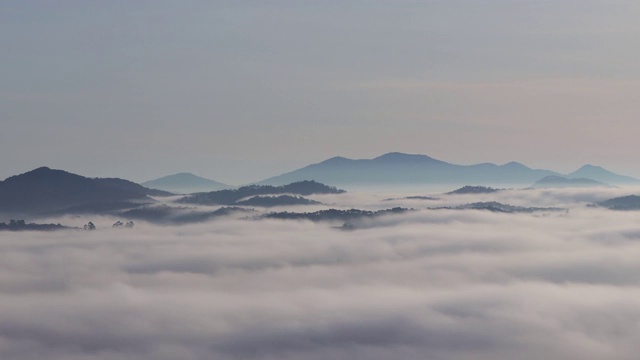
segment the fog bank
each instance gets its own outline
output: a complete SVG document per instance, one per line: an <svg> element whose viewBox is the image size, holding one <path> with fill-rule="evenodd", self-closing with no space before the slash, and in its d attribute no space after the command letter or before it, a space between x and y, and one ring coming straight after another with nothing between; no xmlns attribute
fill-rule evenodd
<svg viewBox="0 0 640 360"><path fill-rule="evenodd" d="M532 359L635 359L640 319L640 277L640 232L637 213L588 208L580 201L586 194L537 192L504 194L485 200L521 200L523 205L571 204L570 212L536 216L529 214L504 214L470 210L427 210L367 220L362 229L341 232L331 224L296 221L224 219L190 226L160 227L141 222L133 230L101 228L95 231L81 231L0 233L0 358L5 359L312 359ZM356 194L347 199L363 207L374 207L382 196Z"/></svg>

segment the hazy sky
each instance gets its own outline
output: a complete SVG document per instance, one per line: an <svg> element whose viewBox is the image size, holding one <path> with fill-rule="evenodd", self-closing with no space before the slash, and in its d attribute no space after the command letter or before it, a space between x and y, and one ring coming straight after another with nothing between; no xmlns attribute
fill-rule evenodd
<svg viewBox="0 0 640 360"><path fill-rule="evenodd" d="M452 0L430 1L49 1L0 1L0 179L44 165L91 176L117 176L142 181L184 170L232 184L255 181L338 155L354 158L368 158L392 151L419 153L456 163L520 161L530 166L569 172L588 162L640 177L637 160L640 106L640 2L603 0L503 1Z"/></svg>

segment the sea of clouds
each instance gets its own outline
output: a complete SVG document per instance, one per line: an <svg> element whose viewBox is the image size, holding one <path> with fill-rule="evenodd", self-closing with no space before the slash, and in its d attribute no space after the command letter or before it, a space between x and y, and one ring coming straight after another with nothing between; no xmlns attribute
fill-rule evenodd
<svg viewBox="0 0 640 360"><path fill-rule="evenodd" d="M97 231L0 232L0 359L102 360L227 359L443 360L486 359L637 359L637 343L640 333L640 213L585 207L589 203L631 193L626 189L580 190L516 190L484 195L440 196L440 200L383 200L395 195L361 193L315 197L340 208L380 209L395 206L415 207L417 211L363 221L355 231L338 230L340 223L222 218L207 223L179 226L159 226L138 222L134 229L111 229L112 218L93 218ZM523 206L566 206L569 211L528 214L507 214L473 210L432 210L427 208L492 200ZM87 218L66 218L59 221L81 226Z"/></svg>

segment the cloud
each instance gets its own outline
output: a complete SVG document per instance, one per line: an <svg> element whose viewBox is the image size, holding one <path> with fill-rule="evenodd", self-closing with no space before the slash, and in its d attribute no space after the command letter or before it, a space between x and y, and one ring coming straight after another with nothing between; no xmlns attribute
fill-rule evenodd
<svg viewBox="0 0 640 360"><path fill-rule="evenodd" d="M342 232L330 224L295 221L226 219L186 226L160 227L141 222L131 231L111 229L112 218L98 218L96 231L0 233L0 357L4 359L232 359L455 359L538 358L633 359L640 330L639 279L640 234L637 229L637 214L584 207L583 197L601 198L619 190L582 190L574 192L538 190L498 193L491 200L522 203L517 205L570 205L570 214L536 217L529 214L499 214L483 211L439 211L423 209L412 213L369 220L363 229ZM368 208L389 206L380 200L387 195L353 194L341 205Z"/></svg>

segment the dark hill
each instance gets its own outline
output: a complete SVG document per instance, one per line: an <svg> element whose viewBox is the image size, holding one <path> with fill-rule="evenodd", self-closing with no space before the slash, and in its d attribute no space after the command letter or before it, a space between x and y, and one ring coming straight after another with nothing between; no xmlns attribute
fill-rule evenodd
<svg viewBox="0 0 640 360"><path fill-rule="evenodd" d="M630 195L626 196L614 198L598 203L599 206L605 207L612 210L640 210L640 196L636 195Z"/></svg>
<svg viewBox="0 0 640 360"><path fill-rule="evenodd" d="M271 219L296 220L310 220L315 222L322 221L351 221L364 218L371 218L386 215L407 213L405 212L414 211L411 209L396 207L396 208L374 211L354 209L345 210L333 209L322 210L314 212L297 213L291 212L283 212L271 213L263 215L262 218Z"/></svg>
<svg viewBox="0 0 640 360"><path fill-rule="evenodd" d="M283 206L306 205L318 205L322 203L299 196L282 195L277 196L255 196L250 198L246 200L240 201L235 204L245 206L268 207Z"/></svg>
<svg viewBox="0 0 640 360"><path fill-rule="evenodd" d="M11 219L9 223L0 222L0 231L51 231L56 230L77 229L70 227L64 226L60 224L47 224L27 223L23 220L15 220Z"/></svg>
<svg viewBox="0 0 640 360"><path fill-rule="evenodd" d="M445 193L450 195L467 194L477 194L494 193L500 191L500 189L497 189L489 187L481 186L470 186L468 185L463 187L447 193Z"/></svg>
<svg viewBox="0 0 640 360"><path fill-rule="evenodd" d="M0 183L0 213L17 214L33 214L57 211L67 208L88 204L134 201L149 201L151 196L168 195L168 193L156 190L147 189L138 184L122 179L92 179L60 170L56 170L45 167L41 167L26 173L10 177Z"/></svg>
<svg viewBox="0 0 640 360"><path fill-rule="evenodd" d="M256 185L246 186L234 189L223 190L205 193L192 194L179 200L182 203L206 205L234 205L244 198L262 195L270 195L289 194L300 195L323 194L337 194L344 193L345 191L313 181L301 181L282 186Z"/></svg>
<svg viewBox="0 0 640 360"><path fill-rule="evenodd" d="M551 207L542 208L540 207L526 207L516 206L493 201L489 202L478 202L466 204L454 207L446 207L430 208L436 210L444 209L463 210L485 210L494 212L505 213L531 213L538 212L561 211L566 211L566 209Z"/></svg>

